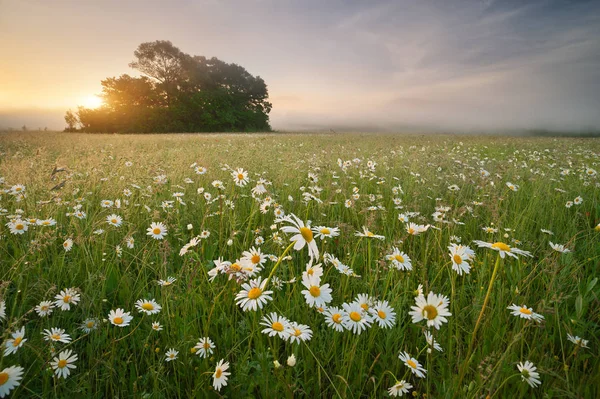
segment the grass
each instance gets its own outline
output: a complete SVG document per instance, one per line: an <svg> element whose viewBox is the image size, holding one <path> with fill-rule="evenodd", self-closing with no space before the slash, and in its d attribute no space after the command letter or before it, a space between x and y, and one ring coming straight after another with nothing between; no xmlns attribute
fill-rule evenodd
<svg viewBox="0 0 600 399"><path fill-rule="evenodd" d="M594 398L600 395L599 317L600 233L593 228L600 223L600 175L587 176L586 167L600 171L600 141L594 139L363 135L159 135L129 136L50 133L13 133L0 135L0 172L7 190L18 183L26 186L26 199L3 193L0 203L5 221L0 227L0 299L6 302L6 319L0 322L3 341L23 325L27 341L16 353L0 358L0 370L17 364L25 368L21 384L10 394L14 397L233 397L385 397L397 378L413 385L410 396L435 398L565 398ZM241 285L221 274L210 283L208 274L218 257L233 262L263 237L262 252L281 257L291 236L279 231L280 242L274 239L275 205L313 224L340 228L338 238L316 241L321 255L331 253L361 277L346 276L324 262L322 282L331 285L334 306L352 302L359 293L388 301L396 313L396 324L389 330L374 325L359 335L329 329L323 316L306 304L301 279L309 258L307 249L289 251L273 275L286 281L262 310L245 312L234 302ZM439 330L429 329L444 351L427 351L424 322L414 323L409 315L418 285L449 298L451 315ZM260 320L271 311L311 327L313 339L296 345L261 333ZM55 309L49 317L38 317L33 308L68 287L77 287L82 300L68 312ZM447 246L457 238L477 252L470 274L459 275L453 270ZM500 260L494 284L489 285L498 252L477 246L471 241L503 242L531 252L533 256ZM67 348L78 354L77 367L67 379L56 379L49 365L53 357ZM55 227L32 226L22 235L11 234L6 224L17 216L19 208L23 218L56 219ZM534 389L521 379L516 364L531 360L540 374L541 385ZM218 392L211 388L215 366L221 358L230 363L228 384ZM395 270L386 258L396 246L412 259L413 271ZM526 305L545 318L539 323L514 317L506 307L512 304ZM397 356L405 350L427 368L427 378L417 378ZM421 212L410 221L435 227L417 236L409 235L399 213ZM103 320L117 307L134 315L131 325L122 329ZM217 347L210 358L203 359L190 351L201 337L210 337ZM134 309L137 299L155 299L163 308L158 315L146 316ZM52 327L64 328L73 342L48 344L41 332ZM151 222L163 222L169 230L164 240L155 240L145 234ZM250 183L242 188L233 184L230 168L249 170ZM211 235L181 257L178 250L205 229ZM272 183L258 201L251 197L251 189L261 176ZM79 327L87 318L98 318L98 329L85 334ZM587 339L589 348L580 348L567 340L567 333ZM386 239L359 238L354 235L364 227ZM119 228L107 225L106 216L115 213L124 219ZM435 206L448 206L443 222L434 222ZM573 252L562 254L551 249L549 241L566 245ZM176 361L165 362L165 352L171 347L180 352ZM263 214L259 208L267 194L275 202ZM83 220L70 215L77 203L87 215ZM172 275L178 281L165 288L155 283ZM277 262L268 261L260 276L267 278ZM121 207L102 208L100 202L121 200ZM355 189L360 195L348 209L345 204ZM567 208L565 204L580 195L584 203ZM193 163L208 168L204 175L195 174ZM61 244L70 237L74 247L67 253ZM298 361L293 368L285 364L292 353ZM127 236L136 239L132 250L124 244ZM317 200L303 201L302 192L312 193ZM161 332L151 330L153 320L164 326ZM344 172L338 160L354 161ZM166 175L166 185L153 182L158 175ZM225 188L219 191L211 182L221 179ZM508 189L507 181L519 185L518 192ZM184 192L182 205L172 195ZM497 233L485 233L484 227L498 228ZM163 207L163 201L175 201L170 207ZM54 167L66 169L52 175ZM491 174L482 178L481 168ZM370 171L368 160L377 163Z"/></svg>

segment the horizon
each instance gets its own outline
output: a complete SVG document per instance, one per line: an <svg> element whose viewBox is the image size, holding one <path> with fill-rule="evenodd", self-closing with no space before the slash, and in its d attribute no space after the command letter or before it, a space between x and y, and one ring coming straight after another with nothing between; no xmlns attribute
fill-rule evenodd
<svg viewBox="0 0 600 399"><path fill-rule="evenodd" d="M570 131L599 131L600 120L600 4L592 1L513 1L433 2L385 1L369 2L263 1L241 2L228 1L119 2L111 0L100 3L60 1L54 3L5 1L0 5L0 45L5 63L0 64L0 129L19 128L63 130L65 110L94 105L94 95L101 93L100 81L112 76L141 76L128 66L139 43L167 39L188 54L214 57L243 66L248 72L265 80L273 107L270 117L273 130L358 130L375 131L514 132L533 130Z"/></svg>

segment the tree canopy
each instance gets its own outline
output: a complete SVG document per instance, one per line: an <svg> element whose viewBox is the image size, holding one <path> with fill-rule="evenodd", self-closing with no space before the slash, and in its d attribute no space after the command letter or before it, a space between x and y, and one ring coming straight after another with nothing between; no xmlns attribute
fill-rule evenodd
<svg viewBox="0 0 600 399"><path fill-rule="evenodd" d="M136 78L126 74L101 80L103 105L95 109L79 106L76 112L68 110L65 116L67 131L139 133L164 132L212 132L235 131L270 131L268 115L273 105L268 101L267 86L262 78L253 76L240 65L227 63L214 57L192 56L182 52L169 41L154 41L140 44L134 54L135 60L128 65L144 75Z"/></svg>

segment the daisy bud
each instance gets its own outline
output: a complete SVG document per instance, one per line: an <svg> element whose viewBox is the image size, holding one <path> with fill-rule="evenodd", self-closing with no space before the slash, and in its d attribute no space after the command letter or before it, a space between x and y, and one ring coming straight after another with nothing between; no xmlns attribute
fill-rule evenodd
<svg viewBox="0 0 600 399"><path fill-rule="evenodd" d="M292 355L288 357L287 361L287 365L291 367L294 367L296 364L296 359L294 355L292 353Z"/></svg>
<svg viewBox="0 0 600 399"><path fill-rule="evenodd" d="M227 245L229 246L232 246L233 245L233 241L234 240L230 239L227 241Z"/></svg>
<svg viewBox="0 0 600 399"><path fill-rule="evenodd" d="M273 362L275 369L277 369L281 367L281 364L276 360L274 361Z"/></svg>
<svg viewBox="0 0 600 399"><path fill-rule="evenodd" d="M188 224L187 227L188 230L192 230L193 229L193 225L192 224Z"/></svg>

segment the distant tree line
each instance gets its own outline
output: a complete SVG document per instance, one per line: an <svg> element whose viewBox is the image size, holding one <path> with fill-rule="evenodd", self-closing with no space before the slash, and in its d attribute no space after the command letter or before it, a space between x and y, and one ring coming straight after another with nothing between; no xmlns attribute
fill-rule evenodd
<svg viewBox="0 0 600 399"><path fill-rule="evenodd" d="M273 105L268 100L267 86L262 78L253 76L237 64L229 64L214 57L209 59L203 56L193 56L183 53L169 41L154 41L140 44L134 54L136 59L128 65L141 72L144 76L133 77L126 74L101 80L103 105L95 109L79 106L75 112L68 110L65 115L66 131L135 133L186 132L270 131L268 115Z"/></svg>

